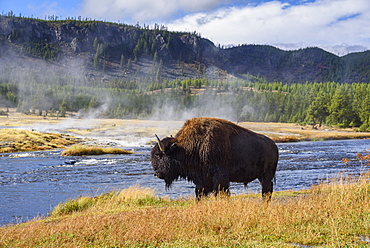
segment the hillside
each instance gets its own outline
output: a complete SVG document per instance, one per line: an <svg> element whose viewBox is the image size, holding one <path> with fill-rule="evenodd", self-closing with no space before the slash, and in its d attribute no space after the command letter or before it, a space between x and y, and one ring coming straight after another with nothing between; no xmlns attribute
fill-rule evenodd
<svg viewBox="0 0 370 248"><path fill-rule="evenodd" d="M7 17L1 16L0 21L0 116L8 116L8 108L16 108L18 112L46 117L56 116L65 117L70 112L76 113L78 118L139 118L161 120L182 120L196 116L208 116L219 117L235 121L282 122L308 124L314 127L324 125L343 127L358 127L360 131L370 131L370 93L370 52L355 53L339 57L318 48L309 48L292 51L284 51L271 46L259 45L246 45L224 49L194 33L169 32L165 27L157 25L153 28L86 20L45 21L26 18Z"/></svg>
<svg viewBox="0 0 370 248"><path fill-rule="evenodd" d="M340 57L318 48L308 48L292 51L284 51L271 46L261 45L244 45L226 49L216 46L210 41L200 37L197 33L175 32L170 32L163 26L145 27L88 20L76 20L46 21L27 18L0 16L0 59L4 67L13 69L19 66L37 71L36 63L45 63L53 66L57 71L69 67L82 69L85 76L102 79L121 78L128 80L140 78L147 81L156 81L195 78L219 79L260 77L268 81L279 81L284 83L315 82L331 81L348 83L361 82L368 82L370 78L370 52L355 53Z"/></svg>

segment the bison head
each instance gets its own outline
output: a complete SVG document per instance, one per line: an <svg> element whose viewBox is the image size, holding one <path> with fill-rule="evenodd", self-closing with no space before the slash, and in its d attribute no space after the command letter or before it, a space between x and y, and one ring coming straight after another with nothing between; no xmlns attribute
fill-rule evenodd
<svg viewBox="0 0 370 248"><path fill-rule="evenodd" d="M178 147L176 143L176 139L168 137L161 140L156 135L158 142L151 151L151 161L155 176L161 179L165 179L166 186L167 188L171 186L172 182L178 179L180 175L180 163L178 159Z"/></svg>

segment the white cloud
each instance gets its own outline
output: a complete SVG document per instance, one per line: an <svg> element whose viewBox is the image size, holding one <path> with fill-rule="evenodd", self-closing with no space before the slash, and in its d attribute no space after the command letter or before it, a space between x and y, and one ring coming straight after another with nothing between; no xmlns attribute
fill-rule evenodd
<svg viewBox="0 0 370 248"><path fill-rule="evenodd" d="M82 6L82 14L85 16L93 16L96 18L115 20L122 20L130 22L137 22L135 21L144 22L163 21L170 17L175 15L180 12L185 14L193 12L210 10L225 2L229 2L229 0L176 0L178 1L170 0L134 0L136 1L128 0L107 0L103 1L99 0L84 0Z"/></svg>
<svg viewBox="0 0 370 248"><path fill-rule="evenodd" d="M196 32L218 44L226 45L251 44L268 44L277 46L284 49L294 49L311 46L317 46L341 55L348 52L352 52L355 48L361 50L370 49L370 0L322 0L308 1L302 0L299 4L289 5L290 0L264 1L260 4L251 4L252 1L220 0L134 0L83 0L80 15L113 21L121 21L132 24L137 22L150 24L157 23L166 25L171 30ZM236 2L245 4L232 7L221 7L231 5Z"/></svg>
<svg viewBox="0 0 370 248"><path fill-rule="evenodd" d="M196 31L204 37L209 38L216 43L225 44L267 44L276 45L283 48L288 47L295 49L300 47L317 46L324 48L330 51L340 53L346 50L342 48L348 44L353 50L354 46L370 49L370 2L367 0L318 0L314 2L307 2L300 5L290 5L282 2L276 1L269 2L254 6L250 5L241 7L222 8L212 12L202 12L188 15L180 19L168 23L169 30ZM337 48L341 47L340 51L332 48L336 46Z"/></svg>

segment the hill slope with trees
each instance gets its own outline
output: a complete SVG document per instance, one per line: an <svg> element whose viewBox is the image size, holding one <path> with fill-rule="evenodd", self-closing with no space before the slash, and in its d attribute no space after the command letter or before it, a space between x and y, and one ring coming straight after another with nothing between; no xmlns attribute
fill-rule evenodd
<svg viewBox="0 0 370 248"><path fill-rule="evenodd" d="M0 16L0 32L1 56L20 54L28 59L39 58L59 64L63 63L66 59L79 58L83 59L85 67L93 74L101 75L96 71L108 72L114 75L129 79L140 76L152 80L196 78L227 78L231 75L240 78L247 78L251 75L260 77L268 81L280 81L284 83L292 83L333 81L345 83L368 82L370 78L370 52L355 53L340 57L318 48L308 48L291 51L284 51L271 46L261 45L243 45L225 49L216 46L210 41L195 33L177 32L169 32L165 26L156 25L152 27L139 25L133 26L129 25L89 20L75 19L56 21L54 17L49 17L54 21L46 21L27 18L19 18L12 16Z"/></svg>
<svg viewBox="0 0 370 248"><path fill-rule="evenodd" d="M362 131L369 130L370 122L370 61L370 52L355 53L340 57L318 48L309 48L292 51L284 51L271 46L255 45L245 45L224 49L194 33L170 32L163 26L145 27L78 19L45 21L11 16L0 16L0 106L5 108L0 114L5 114L6 108L15 107L21 112L65 116L67 111L78 112L79 117L124 118L148 118L166 120L184 119L196 116L214 116L236 121L290 122L318 126L325 124L342 127L358 127Z"/></svg>

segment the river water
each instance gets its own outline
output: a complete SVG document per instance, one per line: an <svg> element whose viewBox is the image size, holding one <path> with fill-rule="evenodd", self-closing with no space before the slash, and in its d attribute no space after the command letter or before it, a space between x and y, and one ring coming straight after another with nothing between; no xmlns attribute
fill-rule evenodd
<svg viewBox="0 0 370 248"><path fill-rule="evenodd" d="M163 181L154 177L150 162L150 146L132 146L123 149L134 149L135 154L129 155L113 155L74 157L61 157L61 150L6 154L2 154L0 158L0 225L16 223L26 221L39 216L45 216L59 203L74 198L87 195L94 196L112 190L119 190L136 185L155 189L157 195L173 198L194 196L194 184L184 181L177 181L170 190L166 191ZM288 143L278 144L280 156L276 178L275 190L296 190L308 188L312 185L341 173L359 173L362 168L360 162L356 161L356 153L370 149L370 139L362 140L346 140ZM261 192L261 187L256 179L245 188L243 184L231 183L231 193L236 194ZM344 158L353 160L345 166L341 161Z"/></svg>

